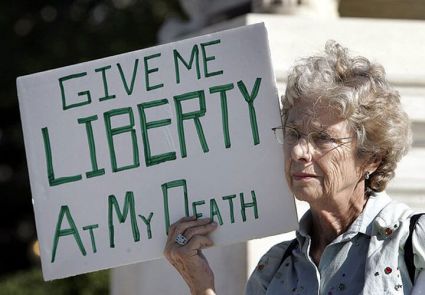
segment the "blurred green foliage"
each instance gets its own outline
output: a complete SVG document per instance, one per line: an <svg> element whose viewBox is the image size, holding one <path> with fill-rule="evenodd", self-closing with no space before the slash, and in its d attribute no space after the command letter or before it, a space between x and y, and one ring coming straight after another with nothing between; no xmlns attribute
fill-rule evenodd
<svg viewBox="0 0 425 295"><path fill-rule="evenodd" d="M109 271L100 271L77 276L64 279L56 280L49 282L44 282L42 278L41 272L37 267L29 270L16 273L16 274L7 276L0 279L0 295L83 295L104 295L109 294Z"/></svg>

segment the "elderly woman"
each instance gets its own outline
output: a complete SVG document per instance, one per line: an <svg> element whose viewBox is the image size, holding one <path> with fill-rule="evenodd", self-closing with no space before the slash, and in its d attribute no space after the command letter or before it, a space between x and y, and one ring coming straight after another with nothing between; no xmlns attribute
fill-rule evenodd
<svg viewBox="0 0 425 295"><path fill-rule="evenodd" d="M301 218L295 239L275 245L263 256L247 284L245 294L410 294L416 279L425 266L425 218L412 217L413 211L406 206L391 200L383 190L393 176L397 163L408 150L411 139L408 117L401 107L398 93L388 85L383 67L362 57L351 57L345 48L334 42L327 42L324 55L303 59L293 69L289 76L286 92L282 99L283 126L275 129L277 137L282 139L285 161L286 180L295 197L310 204L310 210ZM180 273L190 288L192 294L214 294L214 275L200 249L213 245L208 234L217 228L217 224L204 219L184 218L171 226L164 253L167 258ZM188 243L182 246L176 238L187 238Z"/></svg>

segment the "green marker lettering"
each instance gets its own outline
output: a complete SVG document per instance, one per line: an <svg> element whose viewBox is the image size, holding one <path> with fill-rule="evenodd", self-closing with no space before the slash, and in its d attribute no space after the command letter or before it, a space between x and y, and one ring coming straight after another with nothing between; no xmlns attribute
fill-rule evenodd
<svg viewBox="0 0 425 295"><path fill-rule="evenodd" d="M197 219L202 217L203 215L202 213L198 213L197 211L197 207L205 204L205 201L203 200L199 201L192 202L192 206L193 214Z"/></svg>
<svg viewBox="0 0 425 295"><path fill-rule="evenodd" d="M180 79L180 75L179 64L178 60L180 60L186 68L187 70L191 70L193 65L194 60L195 61L196 67L197 79L199 80L201 77L200 73L199 58L199 50L197 45L194 45L192 49L191 55L190 58L189 63L187 63L176 49L173 50L174 62L176 78L176 83L179 84L181 80Z"/></svg>
<svg viewBox="0 0 425 295"><path fill-rule="evenodd" d="M238 82L237 83L239 89L243 96L245 100L248 104L249 110L250 121L254 144L255 145L259 144L260 140L258 131L258 127L257 123L256 114L254 106L254 101L258 94L261 82L261 78L257 78L250 95L243 81L242 80Z"/></svg>
<svg viewBox="0 0 425 295"><path fill-rule="evenodd" d="M147 227L147 235L148 239L151 239L152 237L151 224L151 220L153 216L153 212L150 212L149 217L147 218L142 215L138 215L142 220Z"/></svg>
<svg viewBox="0 0 425 295"><path fill-rule="evenodd" d="M98 224L95 224L91 225L85 226L84 225L83 230L89 230L90 238L91 238L91 242L93 253L95 253L97 252L95 240L94 234L93 230L99 227Z"/></svg>
<svg viewBox="0 0 425 295"><path fill-rule="evenodd" d="M86 177L89 178L99 176L105 174L105 169L99 169L98 167L96 153L95 142L93 134L92 121L94 121L98 119L97 115L96 115L84 118L79 118L78 121L79 124L85 124L86 126L86 131L88 140L90 156L91 161L92 171L86 172Z"/></svg>
<svg viewBox="0 0 425 295"><path fill-rule="evenodd" d="M136 132L134 128L134 118L132 110L129 106L128 108L114 109L110 111L104 113L104 117L105 125L107 136L112 167L112 171L116 172L128 169L139 167L139 156ZM130 133L130 137L132 141L133 157L133 163L122 167L118 167L115 149L113 137L123 133ZM111 118L120 115L127 115L129 119L129 124L124 126L112 128Z"/></svg>
<svg viewBox="0 0 425 295"><path fill-rule="evenodd" d="M234 87L233 83L229 83L231 84L228 84L212 87L209 89L211 93L215 93L219 92L220 94L221 107L222 115L222 124L224 139L225 147L229 149L231 145L229 129L228 115L227 98L226 92L233 89Z"/></svg>
<svg viewBox="0 0 425 295"><path fill-rule="evenodd" d="M83 256L87 254L76 226L71 214L68 206L64 205L61 207L57 223L53 240L53 248L52 252L51 263L55 262L57 248L59 242L59 238L67 236L72 235L80 250ZM62 224L64 217L65 217L70 227L68 228L62 229Z"/></svg>
<svg viewBox="0 0 425 295"><path fill-rule="evenodd" d="M203 152L206 154L209 150L205 137L201 123L199 118L204 116L206 112L205 95L203 90L191 92L176 96L174 96L175 105L177 117L177 125L179 138L180 148L182 158L185 158L187 155L185 138L184 127L184 120L189 120L193 119L201 145ZM182 106L182 101L188 100L198 98L199 100L199 110L186 113L183 113Z"/></svg>
<svg viewBox="0 0 425 295"><path fill-rule="evenodd" d="M62 106L63 110L65 110L76 107L88 104L92 103L91 102L91 96L90 91L86 90L87 91L82 91L77 93L78 96L86 96L86 99L87 100L72 104L68 104L67 101L66 97L65 92L64 82L69 80L78 78L83 77L87 75L87 72L83 72L79 73L66 76L59 78L59 82L61 93Z"/></svg>
<svg viewBox="0 0 425 295"><path fill-rule="evenodd" d="M136 77L139 60L140 59L135 59L131 81L129 86L126 78L125 77L122 67L120 63L117 63L117 65L121 79L123 83L125 90L128 95L131 95L133 92L134 87L135 83L135 79Z"/></svg>
<svg viewBox="0 0 425 295"><path fill-rule="evenodd" d="M186 180L182 179L179 180L176 180L162 184L161 186L163 194L163 200L164 212L165 222L166 232L168 235L168 231L170 226L170 224L169 203L168 190L172 188L181 187L183 188L183 191L185 215L187 218L189 215L188 196L187 189Z"/></svg>
<svg viewBox="0 0 425 295"><path fill-rule="evenodd" d="M221 226L223 223L222 217L217 203L215 200L216 199L210 199L210 216L211 220L214 220L214 216L217 216L218 222Z"/></svg>
<svg viewBox="0 0 425 295"><path fill-rule="evenodd" d="M117 96L115 95L110 95L109 92L107 80L106 75L106 70L107 70L111 69L111 65L110 65L95 69L95 72L101 72L102 74L102 78L104 89L104 96L99 98L99 101L110 100L108 99L113 99Z"/></svg>
<svg viewBox="0 0 425 295"><path fill-rule="evenodd" d="M216 59L215 56L207 56L206 49L207 46L215 45L216 44L220 44L221 40L219 39L208 42L200 44L203 58L203 64L205 77L209 77L223 74L223 70L221 70L213 72L208 72L208 62Z"/></svg>
<svg viewBox="0 0 425 295"><path fill-rule="evenodd" d="M52 149L51 148L48 128L44 127L43 129L42 127L42 132L44 145L46 158L47 173L49 184L50 186L54 186L59 185L66 183L77 181L82 179L82 175L78 175L61 177L56 178L55 175L53 165Z"/></svg>
<svg viewBox="0 0 425 295"><path fill-rule="evenodd" d="M222 198L223 200L227 200L229 203L230 217L231 223L233 223L235 222L234 213L234 208L233 199L237 197L236 196L234 193L233 195L223 196Z"/></svg>
<svg viewBox="0 0 425 295"><path fill-rule="evenodd" d="M163 162L174 160L176 159L176 152L169 152L157 155L152 155L148 134L148 129L151 129L169 125L171 124L171 119L164 119L155 121L147 122L145 111L146 109L163 105L168 104L168 99L162 99L139 104L138 107L141 125L142 131L142 137L144 145L144 149L145 163L147 167L151 166L156 165Z"/></svg>
<svg viewBox="0 0 425 295"><path fill-rule="evenodd" d="M108 202L108 223L109 227L110 247L113 248L115 247L115 243L114 236L115 236L113 219L113 211L115 211L117 217L119 222L123 223L126 221L128 213L130 212L130 217L133 236L135 242L138 242L140 239L140 234L137 223L135 209L135 205L134 196L133 192L129 191L125 193L124 208L122 212L116 198L114 195L109 195Z"/></svg>
<svg viewBox="0 0 425 295"><path fill-rule="evenodd" d="M240 193L241 212L243 222L247 221L246 220L246 208L248 208L253 207L255 220L256 219L258 219L258 211L256 198L255 191L252 190L251 193L252 198L252 202L250 203L245 203L244 197L244 193Z"/></svg>
<svg viewBox="0 0 425 295"><path fill-rule="evenodd" d="M151 86L150 84L149 75L152 73L158 72L159 70L159 68L154 68L150 69L148 63L149 60L155 58L157 58L161 56L161 53L157 53L149 56L144 57L145 78L146 88L147 92L148 91L163 87L165 85L162 83Z"/></svg>

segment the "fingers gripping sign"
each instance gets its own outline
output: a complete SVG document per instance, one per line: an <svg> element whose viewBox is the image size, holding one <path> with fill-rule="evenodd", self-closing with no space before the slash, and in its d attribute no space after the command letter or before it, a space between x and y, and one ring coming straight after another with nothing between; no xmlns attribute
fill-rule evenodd
<svg viewBox="0 0 425 295"><path fill-rule="evenodd" d="M185 217L170 226L167 242L164 250L164 254L167 259L177 270L182 276L188 285L192 294L214 294L214 275L206 259L201 250L209 247L213 245L212 240L207 236L217 228L217 224L208 218L200 219L197 220L195 217Z"/></svg>

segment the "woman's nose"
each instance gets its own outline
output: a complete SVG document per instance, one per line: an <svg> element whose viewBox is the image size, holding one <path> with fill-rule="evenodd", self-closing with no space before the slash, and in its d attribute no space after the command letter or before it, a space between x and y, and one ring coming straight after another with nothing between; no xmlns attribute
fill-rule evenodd
<svg viewBox="0 0 425 295"><path fill-rule="evenodd" d="M298 140L296 144L294 144L291 151L291 155L293 159L294 160L299 161L310 162L312 159L312 146L311 148L309 141L305 138L303 137Z"/></svg>

